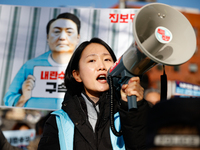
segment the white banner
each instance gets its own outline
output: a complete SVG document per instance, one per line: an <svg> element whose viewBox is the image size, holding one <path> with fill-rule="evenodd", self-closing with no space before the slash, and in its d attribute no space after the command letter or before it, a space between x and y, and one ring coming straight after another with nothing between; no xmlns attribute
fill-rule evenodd
<svg viewBox="0 0 200 150"><path fill-rule="evenodd" d="M24 147L28 146L30 141L34 140L35 136L35 129L29 129L27 130L17 130L3 131L3 133L6 138L11 145L18 147L23 147L24 149Z"/></svg>
<svg viewBox="0 0 200 150"><path fill-rule="evenodd" d="M51 51L48 44L47 39L46 27L48 22L52 19L57 17L59 14L67 12L76 15L79 19L81 23L80 32L80 39L78 45L84 41L89 40L93 37L97 37L103 40L111 47L118 58L126 51L134 40L132 32L134 15L139 9L102 9L88 8L52 7L34 7L24 6L0 5L0 83L0 89L1 105L12 106L17 106L17 103L23 93L22 86L29 75L33 75L36 79L34 88L31 94L32 97L25 103L23 107L35 108L56 109L60 108L63 97L63 93L59 92L59 86L63 87L60 81L53 82L53 79L44 80L40 78L43 70L44 75L48 72L54 74L63 74L56 69L55 70L56 65L52 65L47 59ZM43 68L36 68L36 66L46 66ZM47 68L51 65L52 69ZM66 67L61 69L65 70ZM47 103L48 101L48 105L44 105Z"/></svg>

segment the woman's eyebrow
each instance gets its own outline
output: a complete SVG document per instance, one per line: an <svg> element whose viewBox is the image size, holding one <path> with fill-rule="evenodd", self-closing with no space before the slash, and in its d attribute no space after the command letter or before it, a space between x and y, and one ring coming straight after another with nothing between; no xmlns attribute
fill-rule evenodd
<svg viewBox="0 0 200 150"><path fill-rule="evenodd" d="M86 58L92 56L96 56L98 54L93 53L95 54L90 54L86 56Z"/></svg>
<svg viewBox="0 0 200 150"><path fill-rule="evenodd" d="M96 56L99 54L94 53L92 54L90 54L85 57ZM111 54L109 53L104 53L101 55L105 55L106 56Z"/></svg>
<svg viewBox="0 0 200 150"><path fill-rule="evenodd" d="M103 55L110 55L110 53L103 53Z"/></svg>

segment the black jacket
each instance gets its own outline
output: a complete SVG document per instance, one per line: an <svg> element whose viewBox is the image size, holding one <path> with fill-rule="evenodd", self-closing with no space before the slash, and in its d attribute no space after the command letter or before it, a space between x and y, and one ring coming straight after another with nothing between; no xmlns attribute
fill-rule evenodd
<svg viewBox="0 0 200 150"><path fill-rule="evenodd" d="M62 109L68 114L75 126L74 137L74 150L112 150L112 147L110 139L110 132L109 134L110 126L110 96L105 92L100 98L98 103L99 105L100 112L98 115L98 119L96 124L95 133L94 133L92 128L87 118L87 111L85 102L82 96L72 96L66 93L64 101L62 105ZM122 128L123 136L127 150L141 150L145 149L145 134L146 118L148 107L148 105L146 101L143 100L138 103L138 108L130 112L126 111L128 107L126 103L121 101L120 108L115 100L114 107L114 112L119 111ZM60 150L58 135L58 130L55 117L53 114L46 122L44 130L43 135L38 146L38 150Z"/></svg>

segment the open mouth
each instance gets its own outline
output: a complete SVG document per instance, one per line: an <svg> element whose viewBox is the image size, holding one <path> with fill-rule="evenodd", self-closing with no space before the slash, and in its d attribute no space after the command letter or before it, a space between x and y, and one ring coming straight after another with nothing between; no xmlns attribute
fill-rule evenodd
<svg viewBox="0 0 200 150"><path fill-rule="evenodd" d="M102 74L98 76L97 79L98 80L106 80L106 75L102 75Z"/></svg>

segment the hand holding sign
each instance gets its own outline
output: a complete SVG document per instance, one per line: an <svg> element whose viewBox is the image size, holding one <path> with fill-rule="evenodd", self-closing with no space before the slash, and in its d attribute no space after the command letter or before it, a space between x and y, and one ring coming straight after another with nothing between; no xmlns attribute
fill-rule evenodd
<svg viewBox="0 0 200 150"><path fill-rule="evenodd" d="M16 106L18 107L22 107L31 97L32 91L35 84L35 77L31 75L28 75L27 79L25 80L22 86L22 95L19 100Z"/></svg>

